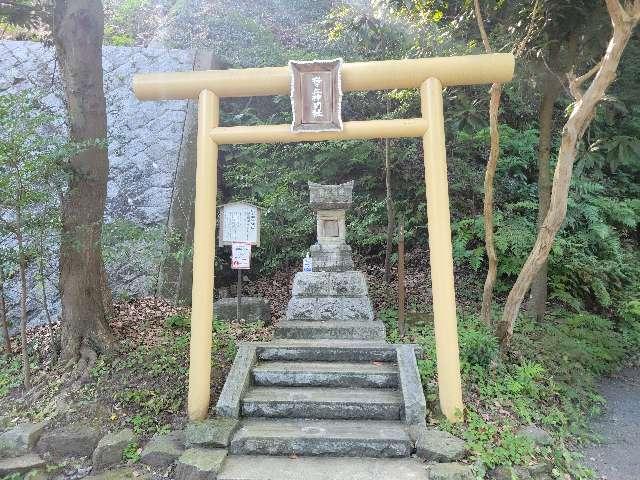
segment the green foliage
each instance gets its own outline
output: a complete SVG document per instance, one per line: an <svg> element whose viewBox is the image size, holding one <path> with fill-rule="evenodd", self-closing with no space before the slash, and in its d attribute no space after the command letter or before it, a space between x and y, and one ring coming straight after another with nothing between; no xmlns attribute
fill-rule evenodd
<svg viewBox="0 0 640 480"><path fill-rule="evenodd" d="M0 399L6 396L12 388L18 387L21 383L21 363L19 357L10 357L6 355L0 355Z"/></svg>
<svg viewBox="0 0 640 480"><path fill-rule="evenodd" d="M91 372L95 382L96 397L117 403L118 407L128 413L127 422L137 434L148 435L162 430L168 421L168 417L181 411L186 393L188 345L188 336L175 336L169 333L156 345L128 345L123 348L120 356L112 356L100 357Z"/></svg>
<svg viewBox="0 0 640 480"><path fill-rule="evenodd" d="M505 425L498 426L487 422L480 415L470 410L466 416L466 428L464 437L469 447L478 457L486 467L491 468L502 465L523 465L534 455L534 446L530 440L516 436L513 430Z"/></svg>
<svg viewBox="0 0 640 480"><path fill-rule="evenodd" d="M131 462L135 463L139 461L141 457L141 448L137 442L134 441L129 443L123 451L122 458L124 462Z"/></svg>
<svg viewBox="0 0 640 480"><path fill-rule="evenodd" d="M540 324L523 315L517 323L513 341L513 349L517 356L507 357L500 355L495 337L477 315L462 313L457 320L466 409L464 425L453 425L442 419L437 419L442 427L465 438L474 456L487 468L503 465L523 465L534 459L553 459L560 472L570 472L580 479L589 479L589 471L579 466L579 459L565 448L564 443L568 437L588 436L587 415L599 412L604 401L597 393L595 379L618 368L625 355L640 349L640 302L631 299L620 311L621 322L617 323L604 316L582 313L571 315L558 311ZM434 408L437 404L437 378L434 331L432 324L413 326L401 340L397 331L397 311L384 309L379 316L386 324L388 340L416 343L424 350L424 358L417 362L427 400ZM518 427L533 423L542 425L550 431L556 441L552 447L534 447L531 442L515 435Z"/></svg>
<svg viewBox="0 0 640 480"><path fill-rule="evenodd" d="M175 314L166 318L165 322L165 326L170 329L180 329L188 327L190 324L190 317L184 314Z"/></svg>

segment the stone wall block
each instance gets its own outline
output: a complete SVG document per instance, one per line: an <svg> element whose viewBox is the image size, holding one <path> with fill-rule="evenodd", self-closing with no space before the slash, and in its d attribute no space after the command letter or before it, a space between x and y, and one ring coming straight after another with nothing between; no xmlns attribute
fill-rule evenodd
<svg viewBox="0 0 640 480"><path fill-rule="evenodd" d="M92 458L94 467L100 468L121 463L124 450L132 443L136 441L136 437L133 431L129 429L126 429L121 431L108 434L101 439L95 449Z"/></svg>

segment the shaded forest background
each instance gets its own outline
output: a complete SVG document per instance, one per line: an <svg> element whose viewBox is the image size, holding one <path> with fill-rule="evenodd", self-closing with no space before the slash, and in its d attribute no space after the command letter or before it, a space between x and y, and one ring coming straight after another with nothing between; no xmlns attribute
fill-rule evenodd
<svg viewBox="0 0 640 480"><path fill-rule="evenodd" d="M158 42L173 47L210 49L222 64L234 68L285 64L289 58L304 59L342 57L347 61L483 53L471 5L465 2L322 2L310 1L226 2L168 2L128 0L106 2L106 41L122 45L146 45ZM549 83L557 82L551 118L550 166L552 172L562 126L573 103L565 76L571 68L580 73L594 66L608 39L607 14L601 2L556 2L543 3L489 2L483 6L494 51L509 51L523 45L513 82L505 85L499 116L501 153L495 180L495 241L498 257L497 295L507 293L531 248L537 231L540 127L544 96L549 94ZM549 300L561 307L615 316L632 301L637 301L638 255L640 128L639 67L640 44L636 33L625 51L616 82L600 105L580 147L572 183L567 220L553 248L549 264ZM254 254L255 274L270 274L290 263L297 264L313 240L313 217L307 206L307 181L334 182L356 180L354 208L349 212L348 242L373 265L383 266L389 219L385 185L385 142L354 141L297 145L226 146L220 164L220 203L242 199L264 207L263 244ZM454 236L454 253L462 296L479 299L486 265L482 216L483 176L488 154L488 90L484 87L448 88L445 95L447 147ZM393 216L404 221L409 248L420 248L426 257L427 241L422 156L417 140L393 140L389 146L390 182ZM344 119L405 118L419 115L419 98L414 91L347 93L343 106ZM222 122L228 125L290 122L290 105L287 97L257 98L222 101ZM221 250L217 267L221 276L230 275ZM413 298L414 303L428 305L428 298Z"/></svg>
<svg viewBox="0 0 640 480"><path fill-rule="evenodd" d="M372 2L294 1L216 1L106 0L105 4L105 44L201 49L212 52L221 68L255 67L285 64L289 59L342 58L355 61L484 53L471 3L465 2L410 1ZM366 257L372 268L385 265L386 241L396 222L403 221L408 249L419 249L427 259L426 213L422 153L417 141L400 139L389 142L357 141L286 145L225 146L219 170L219 204L236 200L249 201L263 207L262 247L255 249L253 275L269 275L290 264L297 265L313 240L313 216L307 205L307 180L330 183L356 180L354 208L348 213L348 240L356 252ZM501 154L495 179L495 244L499 261L496 294L507 294L535 240L538 225L540 128L551 96L550 152L547 179L553 170L561 129L573 104L566 78L568 71L584 71L596 64L609 37L608 16L602 2L487 2L482 6L494 51L519 51L514 81L505 85L499 114ZM616 316L631 301L637 301L638 253L640 129L639 66L640 43L636 32L627 47L614 84L601 104L580 146L573 177L567 219L549 258L549 300L562 307ZM448 88L445 93L446 127L454 249L460 295L466 300L480 299L486 264L482 216L483 178L488 155L488 89L484 87ZM343 111L344 120L418 117L419 99L416 91L354 92L344 96ZM290 123L290 100L283 96L222 101L223 125ZM134 239L157 246L158 228L146 231L118 221L105 227L105 257L116 256L122 242ZM46 39L47 33L36 29L4 25L4 36L20 39ZM228 266L228 252L220 248L216 265L220 287L234 279ZM428 309L429 297L409 298L418 309ZM164 254L183 258L192 254L188 249ZM385 146L388 150L389 177L385 183ZM393 266L397 257L392 253L387 261Z"/></svg>

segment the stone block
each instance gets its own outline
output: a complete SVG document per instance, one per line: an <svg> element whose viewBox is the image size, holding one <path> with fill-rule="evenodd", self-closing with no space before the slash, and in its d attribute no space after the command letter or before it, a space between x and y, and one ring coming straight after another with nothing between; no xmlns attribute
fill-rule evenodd
<svg viewBox="0 0 640 480"><path fill-rule="evenodd" d="M518 466L514 467L506 466L500 466L493 469L489 474L489 478L492 480L532 480L533 478L527 469L523 467Z"/></svg>
<svg viewBox="0 0 640 480"><path fill-rule="evenodd" d="M276 340L266 343L258 343L257 353L260 360L271 361L298 361L307 362L311 361L322 362L397 362L397 357L395 346L381 341L365 342L358 340L351 341L347 340L338 341L334 340L315 340L310 342L305 340L296 341L286 340Z"/></svg>
<svg viewBox="0 0 640 480"><path fill-rule="evenodd" d="M352 257L351 247L345 244L326 245L316 244L310 247L310 255L312 259L312 267L314 272L331 271L341 272L346 271L350 271L354 269L354 265Z"/></svg>
<svg viewBox="0 0 640 480"><path fill-rule="evenodd" d="M126 429L121 431L108 434L101 439L95 449L92 458L94 467L100 468L121 463L124 450L132 443L136 441L136 437L132 430Z"/></svg>
<svg viewBox="0 0 640 480"><path fill-rule="evenodd" d="M188 424L185 430L185 444L187 448L196 447L225 448L229 445L231 437L235 431L238 425L238 420L233 418L223 417L216 417L197 422L193 422Z"/></svg>
<svg viewBox="0 0 640 480"><path fill-rule="evenodd" d="M325 321L348 322L370 322L374 321L374 314L372 305L368 297L322 297L318 298L304 297L292 297L287 306L286 317L286 321Z"/></svg>
<svg viewBox="0 0 640 480"><path fill-rule="evenodd" d="M401 458L410 456L413 444L402 423L367 420L361 421L341 420L261 419L244 419L242 426L234 436L228 452L233 455L275 455L287 457L291 455L308 456L337 457Z"/></svg>
<svg viewBox="0 0 640 480"><path fill-rule="evenodd" d="M298 272L294 279L292 294L293 297L366 297L368 294L368 290L366 278L362 272L352 270L345 272Z"/></svg>
<svg viewBox="0 0 640 480"><path fill-rule="evenodd" d="M39 455L33 454L28 454L23 456L0 460L0 478L14 474L19 474L24 473L44 467L46 463Z"/></svg>
<svg viewBox="0 0 640 480"><path fill-rule="evenodd" d="M553 439L551 435L545 430L535 425L529 425L521 428L516 432L516 436L517 436L531 440L535 445L540 446L547 446L553 444Z"/></svg>
<svg viewBox="0 0 640 480"><path fill-rule="evenodd" d="M39 452L48 452L54 457L86 457L91 456L101 437L100 431L96 428L88 425L80 424L71 424L43 433L35 448Z"/></svg>
<svg viewBox="0 0 640 480"><path fill-rule="evenodd" d="M164 434L158 434L154 435L142 451L140 461L145 464L157 468L166 468L172 464L181 456L184 451L184 434L181 430Z"/></svg>
<svg viewBox="0 0 640 480"><path fill-rule="evenodd" d="M405 418L406 423L414 425L426 425L426 401L417 365L414 347L411 345L400 345L396 347L398 366L400 374L400 383L404 402Z"/></svg>
<svg viewBox="0 0 640 480"><path fill-rule="evenodd" d="M298 340L302 339L309 340L329 339L338 340L376 340L381 341L385 339L386 333L384 324L380 321L365 322L361 321L354 322L340 321L282 321L279 324L274 335L278 339L293 339Z"/></svg>
<svg viewBox="0 0 640 480"><path fill-rule="evenodd" d="M226 449L211 449L193 448L185 451L177 461L175 476L176 480L216 480L217 474L221 471L223 463L227 455Z"/></svg>
<svg viewBox="0 0 640 480"><path fill-rule="evenodd" d="M45 423L28 423L18 425L0 435L0 458L12 457L27 453L35 447L45 427Z"/></svg>
<svg viewBox="0 0 640 480"><path fill-rule="evenodd" d="M463 440L456 437L447 432L436 429L424 427L414 427L412 434L416 441L416 450L417 456L427 461L447 463L448 462L454 462L463 459L467 451L466 444Z"/></svg>
<svg viewBox="0 0 640 480"><path fill-rule="evenodd" d="M250 384L251 380L251 369L256 361L256 346L249 344L244 344L239 346L237 353L230 371L225 382L223 389L216 405L216 414L221 417L239 418L241 397Z"/></svg>
<svg viewBox="0 0 640 480"><path fill-rule="evenodd" d="M531 477L536 480L544 480L552 478L552 473L553 465L549 463L538 463L531 465L527 466L526 469Z"/></svg>
<svg viewBox="0 0 640 480"><path fill-rule="evenodd" d="M150 475L136 471L129 467L110 470L100 474L87 477L85 477L85 480L146 480L150 479Z"/></svg>
<svg viewBox="0 0 640 480"><path fill-rule="evenodd" d="M266 299L257 297L242 297L240 309L240 321L243 323L254 323L260 321L266 324L270 324L272 319L271 316L271 311L269 303ZM228 322L236 320L237 306L237 299L233 297L218 299L214 305L214 314L217 320Z"/></svg>
<svg viewBox="0 0 640 480"><path fill-rule="evenodd" d="M457 463L441 463L432 465L429 470L429 480L475 480L476 477L473 466Z"/></svg>

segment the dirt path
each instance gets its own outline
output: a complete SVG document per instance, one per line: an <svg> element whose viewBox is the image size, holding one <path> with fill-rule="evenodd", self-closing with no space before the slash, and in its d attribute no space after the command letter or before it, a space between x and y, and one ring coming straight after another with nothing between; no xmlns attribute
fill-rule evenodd
<svg viewBox="0 0 640 480"><path fill-rule="evenodd" d="M625 368L618 374L611 378L605 379L601 385L601 392L607 401L606 413L595 422L594 430L602 436L602 443L591 446L584 451L585 463L595 470L599 479L614 480L640 480L640 367Z"/></svg>

